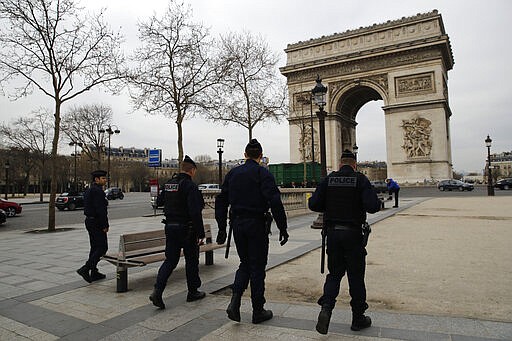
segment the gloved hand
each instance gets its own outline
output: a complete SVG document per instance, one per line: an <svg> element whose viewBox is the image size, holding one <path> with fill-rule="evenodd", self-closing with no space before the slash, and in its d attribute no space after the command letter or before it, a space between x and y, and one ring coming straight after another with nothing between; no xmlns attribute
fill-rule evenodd
<svg viewBox="0 0 512 341"><path fill-rule="evenodd" d="M279 237L280 245L282 246L286 244L288 240L289 236L286 230L280 230Z"/></svg>
<svg viewBox="0 0 512 341"><path fill-rule="evenodd" d="M225 243L227 237L226 230L224 229L219 229L216 240L216 243L220 245Z"/></svg>

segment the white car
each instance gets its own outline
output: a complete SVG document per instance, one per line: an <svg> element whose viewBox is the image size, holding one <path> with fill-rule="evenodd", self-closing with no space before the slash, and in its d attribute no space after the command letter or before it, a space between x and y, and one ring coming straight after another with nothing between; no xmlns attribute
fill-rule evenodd
<svg viewBox="0 0 512 341"><path fill-rule="evenodd" d="M212 190L219 189L219 185L217 184L201 184L199 185L198 186L199 190Z"/></svg>

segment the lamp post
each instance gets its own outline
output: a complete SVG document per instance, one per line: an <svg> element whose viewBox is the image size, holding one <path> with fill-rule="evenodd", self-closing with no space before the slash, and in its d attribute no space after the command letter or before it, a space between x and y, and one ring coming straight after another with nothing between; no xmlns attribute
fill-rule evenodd
<svg viewBox="0 0 512 341"><path fill-rule="evenodd" d="M319 109L316 113L319 121L320 145L321 172L322 177L327 177L326 158L325 133L325 118L327 113L323 110L326 103L326 98L327 88L321 83L321 79L318 74L316 81L316 85L312 90L312 95L315 102Z"/></svg>
<svg viewBox="0 0 512 341"><path fill-rule="evenodd" d="M314 98L310 97L310 115L311 135L311 149L312 169L312 179L314 182L316 178L315 165L315 153L314 134L313 114L313 99Z"/></svg>
<svg viewBox="0 0 512 341"><path fill-rule="evenodd" d="M5 173L5 200L7 200L8 194L8 176L10 165L9 161L6 161L5 165L4 163Z"/></svg>
<svg viewBox="0 0 512 341"><path fill-rule="evenodd" d="M71 146L74 146L74 155L73 153L74 159L74 187L76 193L78 191L77 180L77 146L82 147L82 143L74 141L72 141L68 144Z"/></svg>
<svg viewBox="0 0 512 341"><path fill-rule="evenodd" d="M109 124L107 128L103 130L103 128L98 131L101 133L108 133L108 149L107 178L107 188L110 188L110 164L111 144L111 135L115 134L119 134L120 132L119 128L117 126ZM116 128L113 131L112 127Z"/></svg>
<svg viewBox="0 0 512 341"><path fill-rule="evenodd" d="M319 122L320 148L321 172L321 177L324 178L327 176L326 158L325 133L325 122L326 112L323 110L326 103L326 98L327 88L321 82L319 75L318 75L316 80L316 84L311 93L316 105L319 107L319 111L316 112ZM323 229L323 215L321 212L318 217L311 226L311 228L318 229Z"/></svg>
<svg viewBox="0 0 512 341"><path fill-rule="evenodd" d="M492 177L491 160L491 156L490 151L492 140L488 135L486 139L485 140L485 144L487 148L488 152L488 196L494 196L494 190Z"/></svg>
<svg viewBox="0 0 512 341"><path fill-rule="evenodd" d="M222 184L222 155L223 151L222 149L224 145L225 140L220 138L218 139L217 140L217 148L218 148L217 152L219 155L219 162L218 164L219 168L218 172L219 178L218 177L219 183L219 189Z"/></svg>
<svg viewBox="0 0 512 341"><path fill-rule="evenodd" d="M354 143L352 150L353 148L353 152L355 156L356 162L357 162L358 146L355 144Z"/></svg>

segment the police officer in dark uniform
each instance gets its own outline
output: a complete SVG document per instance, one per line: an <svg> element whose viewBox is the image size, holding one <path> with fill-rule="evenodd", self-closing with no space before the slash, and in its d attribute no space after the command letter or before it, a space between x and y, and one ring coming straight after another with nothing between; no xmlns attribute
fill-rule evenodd
<svg viewBox="0 0 512 341"><path fill-rule="evenodd" d="M181 165L181 172L166 182L156 201L159 206L164 205L166 244L165 254L166 258L159 270L153 292L149 298L152 303L162 309L166 309L162 298L162 294L166 286L168 279L178 263L182 248L185 257L187 285L188 289L187 302L195 301L205 297L205 293L197 290L201 285L199 274L199 247L204 241L205 235L202 214L204 203L202 195L197 186L192 180L197 170L196 164L190 157L186 155Z"/></svg>
<svg viewBox="0 0 512 341"><path fill-rule="evenodd" d="M317 331L322 334L327 334L331 316L340 288L341 278L347 273L349 285L349 292L351 297L352 319L351 329L356 331L371 326L371 319L363 314L368 307L366 300L366 291L364 279L366 250L363 241L362 226L366 221L366 213L374 213L380 210L380 201L366 176L356 171L356 159L354 154L346 149L342 154L339 170L328 175L319 185L309 201L309 209L318 212L324 212L324 229L323 233L327 233L328 274L325 281L323 295L318 301L321 308L316 327Z"/></svg>
<svg viewBox="0 0 512 341"><path fill-rule="evenodd" d="M278 228L280 230L279 239L283 246L288 239L286 215L274 177L268 170L259 165L262 158L262 147L256 139L252 139L245 148L246 162L228 172L221 187L221 193L216 197L215 208L215 215L219 230L216 242L222 245L226 239L226 230L228 209L230 205L230 222L232 226L235 243L240 262L232 288L232 296L231 301L226 311L230 319L239 322L241 321L240 312L241 298L249 283L251 284L251 296L253 312L251 321L256 324L271 319L273 315L272 310L264 310L265 272L268 255L270 224L266 225L265 215L270 207Z"/></svg>
<svg viewBox="0 0 512 341"><path fill-rule="evenodd" d="M106 276L98 271L97 264L102 256L105 254L108 248L107 233L109 229L109 224L107 214L107 208L108 204L103 187L108 179L106 178L107 172L103 170L97 170L91 173L93 182L90 187L84 194L84 205L85 225L89 235L90 245L90 251L88 261L76 272L86 281L90 283L97 280L104 279Z"/></svg>

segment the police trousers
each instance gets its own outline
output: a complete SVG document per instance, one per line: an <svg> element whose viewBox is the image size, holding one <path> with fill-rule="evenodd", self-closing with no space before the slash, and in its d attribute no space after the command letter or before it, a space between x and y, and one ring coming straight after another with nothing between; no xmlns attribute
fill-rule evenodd
<svg viewBox="0 0 512 341"><path fill-rule="evenodd" d="M242 294L247 288L250 281L251 286L251 297L253 310L258 311L262 310L265 302L264 294L265 288L265 279L266 275L265 270L267 264L269 243L269 238L265 226L265 221L263 217L259 218L250 218L236 217L233 221L233 233L237 251L240 259L240 264L235 276L232 292Z"/></svg>
<svg viewBox="0 0 512 341"><path fill-rule="evenodd" d="M96 223L94 219L87 217L85 220L85 225L89 235L90 247L89 257L85 265L90 269L97 269L97 265L103 255L105 255L108 249L108 244L107 233L102 230Z"/></svg>
<svg viewBox="0 0 512 341"><path fill-rule="evenodd" d="M189 226L181 224L165 224L166 243L165 254L166 258L159 269L155 286L155 289L161 292L165 289L168 280L173 271L176 267L179 261L182 248L185 259L185 267L188 291L195 292L201 285L201 281L199 275L199 249L195 232Z"/></svg>
<svg viewBox="0 0 512 341"><path fill-rule="evenodd" d="M366 300L366 291L364 278L365 274L365 263L366 251L362 244L362 234L360 229L352 229L334 230L330 229L327 235L327 244L328 266L329 273L326 277L323 294L318 301L321 306L331 310L334 308L340 288L340 283L345 273L347 274L351 299L350 304L354 315L362 315L368 307Z"/></svg>

